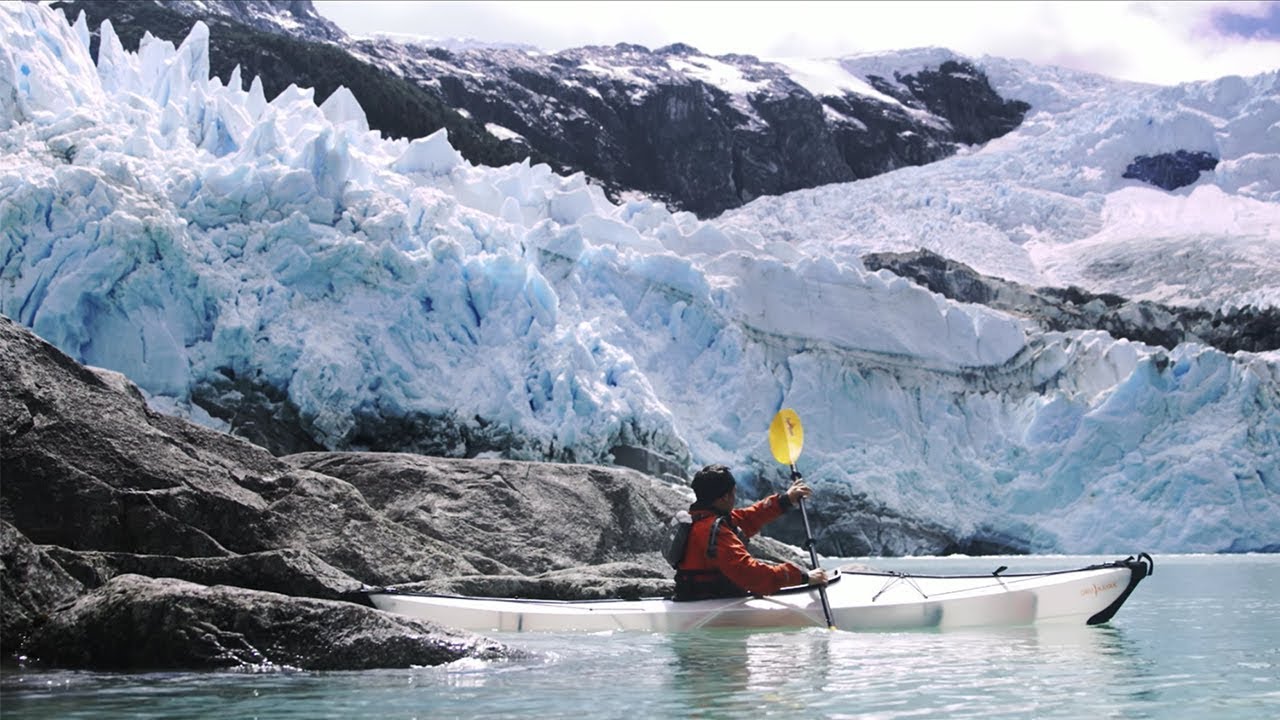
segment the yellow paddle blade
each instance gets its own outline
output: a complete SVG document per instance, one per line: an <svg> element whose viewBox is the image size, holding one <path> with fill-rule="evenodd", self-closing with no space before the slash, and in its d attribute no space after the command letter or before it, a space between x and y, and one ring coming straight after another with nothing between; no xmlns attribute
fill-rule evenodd
<svg viewBox="0 0 1280 720"><path fill-rule="evenodd" d="M800 456L803 445L803 429L799 416L794 410L787 408L779 411L772 420L769 431L769 437L772 454L779 463L793 465Z"/></svg>

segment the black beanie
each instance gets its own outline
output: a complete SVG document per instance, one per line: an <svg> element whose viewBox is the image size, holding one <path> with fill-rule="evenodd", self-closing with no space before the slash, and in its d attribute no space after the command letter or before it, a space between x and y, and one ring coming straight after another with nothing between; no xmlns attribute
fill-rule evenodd
<svg viewBox="0 0 1280 720"><path fill-rule="evenodd" d="M709 504L722 496L735 486L735 480L729 469L725 465L709 465L697 472L692 481L692 488L699 504Z"/></svg>

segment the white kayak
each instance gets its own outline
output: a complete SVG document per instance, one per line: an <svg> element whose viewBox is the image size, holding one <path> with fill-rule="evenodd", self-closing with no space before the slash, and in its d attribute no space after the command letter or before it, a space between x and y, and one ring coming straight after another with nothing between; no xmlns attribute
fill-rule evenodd
<svg viewBox="0 0 1280 720"><path fill-rule="evenodd" d="M827 591L834 626L841 630L862 631L1021 625L1036 623L1098 624L1109 621L1140 581L1153 571L1153 559L1144 552L1136 557L1072 570L1004 575L1003 568L985 575L936 576L846 568L834 572ZM388 587L371 590L367 595L378 609L432 621L451 627L480 632L544 631L551 632L625 630L676 632L707 628L783 628L827 626L818 590L796 586L773 595L677 602L667 599L568 601L494 598L403 592Z"/></svg>

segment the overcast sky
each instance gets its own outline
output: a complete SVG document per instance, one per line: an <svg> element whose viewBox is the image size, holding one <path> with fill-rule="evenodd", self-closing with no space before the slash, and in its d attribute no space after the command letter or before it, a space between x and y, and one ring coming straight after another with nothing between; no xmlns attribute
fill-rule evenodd
<svg viewBox="0 0 1280 720"><path fill-rule="evenodd" d="M682 41L709 54L743 53L764 57L830 57L865 52L938 45L974 58L987 54L1091 71L1123 79L1166 84L1238 74L1251 75L1280 68L1280 2L1118 2L1077 0L1070 2L931 2L921 1L877 2L623 1L538 2L424 1L314 0L319 12L353 35L390 33L528 44L550 51L595 44L635 43L652 48Z"/></svg>

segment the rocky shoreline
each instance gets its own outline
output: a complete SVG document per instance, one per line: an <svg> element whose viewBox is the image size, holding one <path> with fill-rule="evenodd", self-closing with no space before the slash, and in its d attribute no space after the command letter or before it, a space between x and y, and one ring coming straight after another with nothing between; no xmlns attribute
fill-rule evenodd
<svg viewBox="0 0 1280 720"><path fill-rule="evenodd" d="M134 385L117 373L80 365L9 318L0 318L0 657L6 665L122 670L282 667L317 670L434 665L468 657L500 660L521 652L485 638L374 610L361 589L389 585L491 596L572 599L663 595L671 589L670 571L659 553L666 521L689 502L688 489L629 469L498 460L462 460L389 453L311 452L278 458L244 440L152 411ZM762 557L802 561L797 548L759 537L752 547Z"/></svg>

